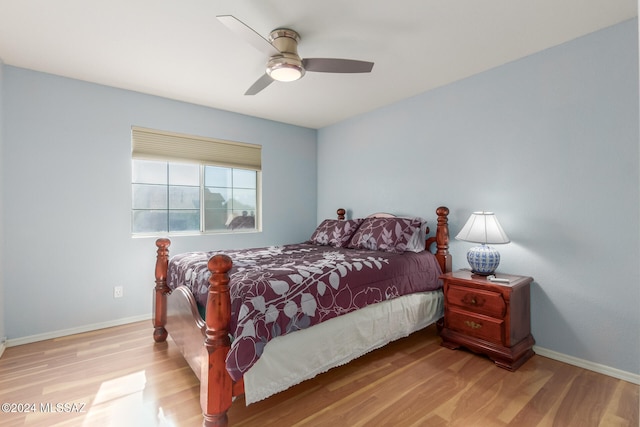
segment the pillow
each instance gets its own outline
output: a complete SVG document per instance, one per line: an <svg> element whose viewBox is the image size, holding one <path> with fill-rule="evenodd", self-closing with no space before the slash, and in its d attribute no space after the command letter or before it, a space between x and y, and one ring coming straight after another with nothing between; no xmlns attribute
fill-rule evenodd
<svg viewBox="0 0 640 427"><path fill-rule="evenodd" d="M318 226L312 235L309 242L314 244L327 246L340 247L345 247L351 239L353 235L364 220L362 219L342 220L330 219L326 219Z"/></svg>
<svg viewBox="0 0 640 427"><path fill-rule="evenodd" d="M350 248L376 250L389 252L402 253L408 250L409 246L409 242L413 239L415 234L419 234L423 221L418 218L366 218L353 236L348 246ZM424 240L422 244L422 249L424 249Z"/></svg>

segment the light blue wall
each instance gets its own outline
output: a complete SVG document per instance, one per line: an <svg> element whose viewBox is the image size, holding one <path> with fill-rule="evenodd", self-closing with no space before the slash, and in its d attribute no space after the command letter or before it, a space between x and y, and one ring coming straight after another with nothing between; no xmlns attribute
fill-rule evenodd
<svg viewBox="0 0 640 427"><path fill-rule="evenodd" d="M263 233L173 238L172 252L266 245L302 241L308 238L316 225L316 131L236 114L12 67L4 66L4 132L2 168L5 183L3 204L4 226L2 267L4 272L6 335L12 339L149 314L154 280L155 244L152 238L132 238L130 231L131 185L130 159L131 155L130 129L133 125L263 145ZM114 285L124 286L124 299L113 299Z"/></svg>
<svg viewBox="0 0 640 427"><path fill-rule="evenodd" d="M433 208L442 204L451 207L450 224L453 238L473 209L495 210L513 243L500 247L503 259L500 270L533 276L532 303L533 334L541 347L633 373L640 373L640 266L640 220L638 118L638 42L636 19L498 68L319 131L311 130L6 66L0 68L0 143L2 219L0 223L0 296L4 286L4 322L0 303L0 337L18 338L150 313L154 255L153 239L130 237L130 125L134 125L263 144L264 233L238 236L181 237L174 239L173 252L265 245L305 240L319 219L334 217L336 207L346 207L354 217L377 211L424 215L434 222ZM470 244L451 240L455 268L465 266L464 255ZM125 287L125 299L113 300L112 293L115 284Z"/></svg>
<svg viewBox="0 0 640 427"><path fill-rule="evenodd" d="M499 271L533 276L535 280L532 290L532 332L540 347L635 374L640 374L640 237L638 65L637 20L632 20L447 86L318 131L318 218L330 217L337 205L350 209L355 217L378 211L427 216L434 225L434 209L441 204L449 207L454 268L467 267L465 253L472 244L452 240L472 210L494 210L513 243L499 247L503 259Z"/></svg>

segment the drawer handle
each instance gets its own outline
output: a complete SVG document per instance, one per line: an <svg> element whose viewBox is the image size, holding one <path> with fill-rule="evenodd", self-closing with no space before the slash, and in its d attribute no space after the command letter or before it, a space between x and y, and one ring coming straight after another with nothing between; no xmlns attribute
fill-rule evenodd
<svg viewBox="0 0 640 427"><path fill-rule="evenodd" d="M467 320L465 323L466 325L473 329L478 329L482 327L482 324L477 323L472 321Z"/></svg>
<svg viewBox="0 0 640 427"><path fill-rule="evenodd" d="M462 300L462 302L468 305L480 307L484 305L485 301L485 299L481 297L478 297L474 294L473 294L467 293Z"/></svg>

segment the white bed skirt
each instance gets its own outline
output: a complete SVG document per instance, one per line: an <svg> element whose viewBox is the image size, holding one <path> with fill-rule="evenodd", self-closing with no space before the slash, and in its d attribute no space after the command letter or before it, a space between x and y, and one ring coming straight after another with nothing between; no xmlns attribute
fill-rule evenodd
<svg viewBox="0 0 640 427"><path fill-rule="evenodd" d="M443 292L440 290L431 292L408 295L361 309L324 322L307 329L276 338L267 344L262 355L255 365L244 374L245 396L247 405L259 401L337 366L342 365L390 342L406 336L435 322L443 315Z"/></svg>

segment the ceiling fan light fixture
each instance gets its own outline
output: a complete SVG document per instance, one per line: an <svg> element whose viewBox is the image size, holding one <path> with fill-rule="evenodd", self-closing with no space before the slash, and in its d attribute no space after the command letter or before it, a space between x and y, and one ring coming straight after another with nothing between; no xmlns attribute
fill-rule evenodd
<svg viewBox="0 0 640 427"><path fill-rule="evenodd" d="M299 61L292 61L287 58L273 58L268 63L266 71L269 76L276 81L285 82L291 82L300 79L305 73L305 71L301 64L298 64Z"/></svg>

